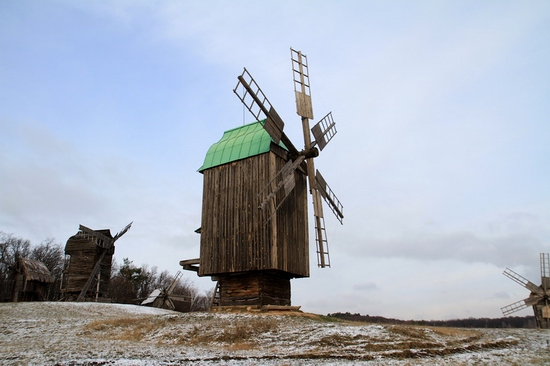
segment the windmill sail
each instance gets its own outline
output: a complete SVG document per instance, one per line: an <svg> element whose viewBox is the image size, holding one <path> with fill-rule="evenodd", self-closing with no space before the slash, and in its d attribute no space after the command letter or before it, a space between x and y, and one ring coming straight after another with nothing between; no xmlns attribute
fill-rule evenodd
<svg viewBox="0 0 550 366"><path fill-rule="evenodd" d="M312 127L311 131L314 136L315 140L314 144L318 145L321 152L328 143L334 136L337 133L334 120L330 111L326 116L321 119L317 124Z"/></svg>
<svg viewBox="0 0 550 366"><path fill-rule="evenodd" d="M309 119L313 119L307 57L300 52L291 48L291 58L296 99L296 106L297 114L301 116L304 140L304 151L310 151L313 146L311 140L309 124ZM330 267L328 252L328 240L326 234L321 197L315 175L314 161L312 156L307 158L307 172L310 189L312 196L315 221L315 235L316 237L318 266L322 268Z"/></svg>
<svg viewBox="0 0 550 366"><path fill-rule="evenodd" d="M131 222L122 230L118 233L117 233L113 239L113 242L117 240L123 235L130 229L133 222Z"/></svg>
<svg viewBox="0 0 550 366"><path fill-rule="evenodd" d="M541 276L541 284L543 288L544 292L545 291L549 288L550 288L550 265L549 254L547 253L540 253Z"/></svg>
<svg viewBox="0 0 550 366"><path fill-rule="evenodd" d="M548 253L541 253L540 256L541 285L538 286L512 270L508 268L502 273L531 292L528 298L519 301L501 308L502 311L505 316L531 306L532 307L538 328L550 329L550 307L549 302L550 294L548 283L550 272L549 266L550 266Z"/></svg>
<svg viewBox="0 0 550 366"><path fill-rule="evenodd" d="M291 57L293 74L294 86L297 109L297 114L305 118L314 119L311 98L309 75L309 71L307 61L307 57L299 51L293 50L291 47Z"/></svg>
<svg viewBox="0 0 550 366"><path fill-rule="evenodd" d="M322 151L336 133L335 123L330 112L310 130L316 141L311 141L309 120L314 118L313 112L307 56L291 48L291 58L297 115L301 115L304 140L304 149L299 152L283 131L284 123L264 93L246 68L238 78L238 82L233 91L254 117L258 121L265 118L264 128L275 143L282 142L288 150L290 159L284 167L259 194L260 200L260 208L265 210L268 205L271 211L268 222L274 214L295 187L295 170L300 166L307 171L310 192L312 196L315 225L315 233L319 267L330 267L328 252L328 242L325 229L322 202L321 197L325 199L329 206L341 223L343 218L343 206L319 173L317 178L313 160L318 154L317 145ZM279 195L280 189L284 189L284 195Z"/></svg>
<svg viewBox="0 0 550 366"><path fill-rule="evenodd" d="M295 187L295 171L305 159L304 156L299 156L295 161L289 160L285 165L266 186L258 195L262 201L259 207L261 210L265 209L268 204L275 206L269 216L268 221L277 210ZM282 187L284 190L284 196L276 205L274 204L278 193Z"/></svg>
<svg viewBox="0 0 550 366"><path fill-rule="evenodd" d="M504 316L506 316L526 308L530 306L532 306L539 302L542 298L539 296L533 296L506 306L502 308L501 309L502 312Z"/></svg>
<svg viewBox="0 0 550 366"><path fill-rule="evenodd" d="M503 274L524 287L540 296L544 296L544 292L540 287L536 285L517 273L512 270L508 268L507 267L503 273Z"/></svg>
<svg viewBox="0 0 550 366"><path fill-rule="evenodd" d="M326 182L319 171L318 169L316 172L316 178L318 189L321 194L341 224L343 224L343 206Z"/></svg>
<svg viewBox="0 0 550 366"><path fill-rule="evenodd" d="M264 118L265 116L266 120L264 127L276 144L279 143L283 134L284 123L256 82L252 77L245 67L242 75L238 77L239 82L235 88L234 92L251 113L258 121Z"/></svg>

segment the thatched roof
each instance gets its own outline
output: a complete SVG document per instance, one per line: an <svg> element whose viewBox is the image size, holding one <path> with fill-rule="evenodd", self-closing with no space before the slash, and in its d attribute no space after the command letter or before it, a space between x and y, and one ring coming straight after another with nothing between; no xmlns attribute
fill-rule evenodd
<svg viewBox="0 0 550 366"><path fill-rule="evenodd" d="M54 280L50 272L47 268L42 262L34 260L26 259L19 259L19 271L24 273L26 279L32 281L36 281L48 283L53 283Z"/></svg>

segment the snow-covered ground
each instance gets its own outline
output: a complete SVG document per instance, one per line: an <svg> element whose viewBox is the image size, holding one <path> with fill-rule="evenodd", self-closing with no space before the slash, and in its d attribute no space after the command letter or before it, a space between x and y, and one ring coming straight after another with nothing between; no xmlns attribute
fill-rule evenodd
<svg viewBox="0 0 550 366"><path fill-rule="evenodd" d="M310 314L236 313L178 313L170 311L130 305L87 303L4 303L0 304L0 365L173 365L188 364L211 365L343 365L347 364L394 365L550 365L550 332L530 329L471 329L381 325L348 323Z"/></svg>

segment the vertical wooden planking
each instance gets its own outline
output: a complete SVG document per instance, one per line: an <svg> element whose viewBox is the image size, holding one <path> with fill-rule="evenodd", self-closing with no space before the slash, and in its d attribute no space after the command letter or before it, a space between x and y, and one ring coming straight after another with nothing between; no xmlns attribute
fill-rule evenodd
<svg viewBox="0 0 550 366"><path fill-rule="evenodd" d="M270 180L285 164L285 160L278 154L267 153L204 170L202 225L199 275L214 275L255 270L278 270L287 272L294 277L309 276L307 220L307 187L303 173L297 173L297 186L269 222L265 223L269 212L260 211L258 194Z"/></svg>

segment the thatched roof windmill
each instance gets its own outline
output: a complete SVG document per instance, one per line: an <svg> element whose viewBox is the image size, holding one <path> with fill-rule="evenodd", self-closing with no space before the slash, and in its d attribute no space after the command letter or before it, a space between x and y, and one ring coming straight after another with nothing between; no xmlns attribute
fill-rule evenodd
<svg viewBox="0 0 550 366"><path fill-rule="evenodd" d="M316 141L310 137L309 120L313 118L307 59L301 52L291 49L291 55L297 110L301 118L304 135L304 148L299 151L283 131L284 123L248 71L244 70L234 91L257 121L225 132L221 140L211 146L199 171L204 175L200 258L180 262L184 269L197 271L199 276L210 276L217 281L216 303L220 306L245 306L260 307L268 305L291 306L290 278L309 277L309 248L307 192L312 193L318 265L324 268L330 265L321 196L325 199L338 219L343 222L343 207L314 165L314 159L336 133L331 112L311 129Z"/></svg>
<svg viewBox="0 0 550 366"><path fill-rule="evenodd" d="M93 230L80 224L78 233L70 237L66 244L65 253L69 258L68 263L64 271L65 283L63 290L65 300L74 301L83 301L87 299L94 299L97 301L107 297L110 277L112 257L115 249L114 244L117 240L129 230L132 224L131 223L113 237L108 229L102 230Z"/></svg>
<svg viewBox="0 0 550 366"><path fill-rule="evenodd" d="M20 258L17 262L11 277L15 278L14 285L12 302L26 301L44 301L47 297L48 286L54 282L54 279L46 266L42 262L25 258Z"/></svg>
<svg viewBox="0 0 550 366"><path fill-rule="evenodd" d="M529 297L501 308L502 312L506 316L526 308L532 306L538 327L544 329L550 329L550 262L548 253L540 253L541 283L540 287L536 285L522 276L507 267L503 273L503 274L517 283L521 285L530 291Z"/></svg>

